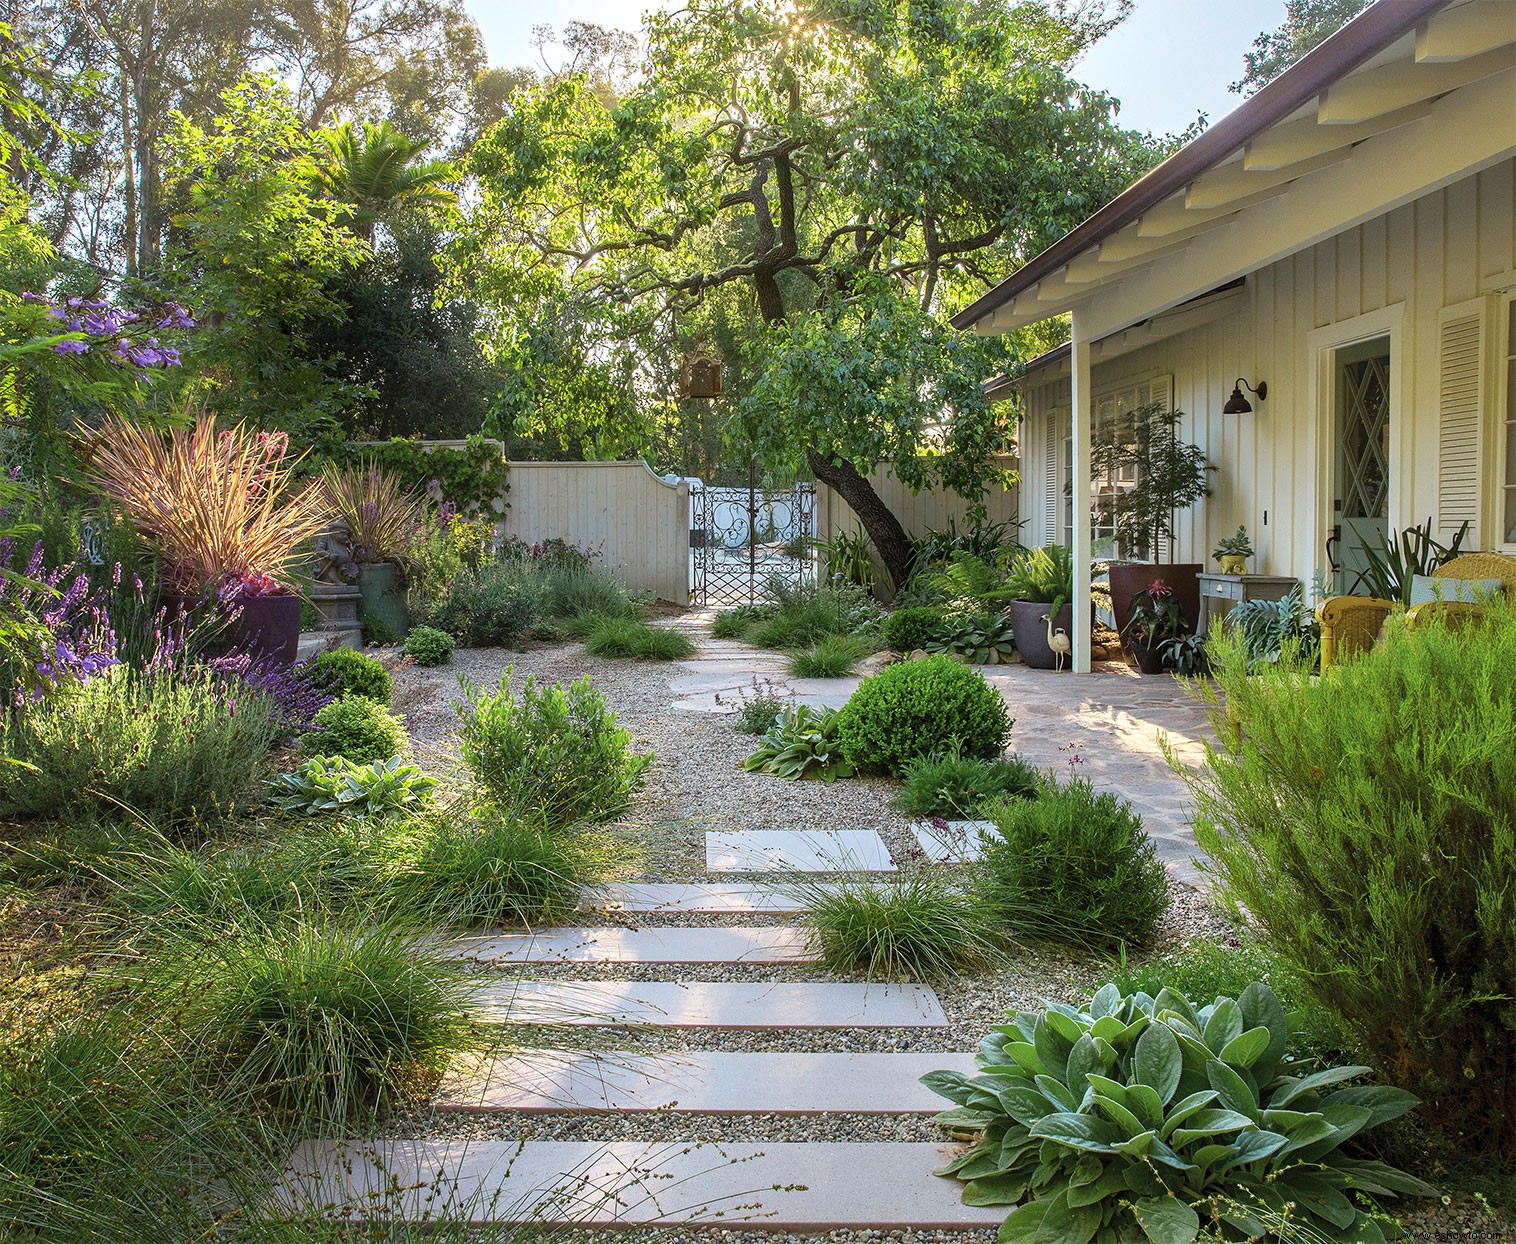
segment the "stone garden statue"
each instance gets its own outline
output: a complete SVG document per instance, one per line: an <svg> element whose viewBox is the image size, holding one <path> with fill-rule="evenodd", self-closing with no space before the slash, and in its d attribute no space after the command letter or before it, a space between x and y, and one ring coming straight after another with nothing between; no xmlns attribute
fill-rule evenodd
<svg viewBox="0 0 1516 1244"><path fill-rule="evenodd" d="M355 583L359 576L359 568L352 556L352 529L345 520L335 519L325 533L315 541L315 564L313 579L315 583L345 585Z"/></svg>

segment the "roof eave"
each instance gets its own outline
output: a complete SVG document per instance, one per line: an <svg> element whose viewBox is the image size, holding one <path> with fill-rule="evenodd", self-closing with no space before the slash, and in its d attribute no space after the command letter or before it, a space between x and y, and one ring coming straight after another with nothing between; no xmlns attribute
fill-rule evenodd
<svg viewBox="0 0 1516 1244"><path fill-rule="evenodd" d="M1383 0L1375 3L1211 128L1152 170L1063 237L950 319L954 327L967 330L1078 256L1137 219L1274 124L1280 122L1332 84L1410 32L1452 0ZM1052 316L1068 308L1050 303L1046 314Z"/></svg>

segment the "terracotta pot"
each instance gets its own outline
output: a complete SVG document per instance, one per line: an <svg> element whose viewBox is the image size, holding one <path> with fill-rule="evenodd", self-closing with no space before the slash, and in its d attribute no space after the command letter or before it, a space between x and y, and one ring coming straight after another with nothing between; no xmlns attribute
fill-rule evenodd
<svg viewBox="0 0 1516 1244"><path fill-rule="evenodd" d="M1047 644L1049 604L1041 602L1013 601L1009 603L1016 646L1025 665L1039 669L1072 669L1072 652L1060 659ZM1061 628L1071 641L1073 637L1072 604L1065 604L1052 616L1051 627L1055 632Z"/></svg>
<svg viewBox="0 0 1516 1244"><path fill-rule="evenodd" d="M393 562L361 563L359 570L358 586L361 592L360 616L366 625L368 642L392 642L402 640L408 635L410 628L404 589L399 585L397 568Z"/></svg>

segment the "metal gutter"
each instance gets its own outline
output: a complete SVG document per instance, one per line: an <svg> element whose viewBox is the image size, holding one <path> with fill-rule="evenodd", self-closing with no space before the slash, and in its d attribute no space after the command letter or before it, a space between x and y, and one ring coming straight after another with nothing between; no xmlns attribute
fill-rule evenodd
<svg viewBox="0 0 1516 1244"><path fill-rule="evenodd" d="M954 328L968 328L1095 245L1136 220L1268 128L1282 120L1344 76L1416 28L1427 17L1450 4L1453 0L1379 0L1211 128L1137 181L1069 233L951 318Z"/></svg>

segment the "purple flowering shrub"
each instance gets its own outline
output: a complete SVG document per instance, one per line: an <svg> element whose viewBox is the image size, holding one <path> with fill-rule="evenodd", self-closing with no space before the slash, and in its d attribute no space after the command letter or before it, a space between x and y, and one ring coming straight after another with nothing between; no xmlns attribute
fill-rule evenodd
<svg viewBox="0 0 1516 1244"><path fill-rule="evenodd" d="M213 658L207 663L209 669L221 678L238 683L247 693L266 699L272 707L275 722L287 736L294 737L311 729L317 713L335 698L323 685L323 680L311 659L292 666L257 660L246 654L232 654Z"/></svg>
<svg viewBox="0 0 1516 1244"><path fill-rule="evenodd" d="M29 291L22 294L21 301L46 307L46 322L58 339L50 346L54 354L65 356L101 355L117 365L140 371L180 366L181 358L178 349L162 343L155 333L195 328L196 322L188 310L176 302L167 302L158 307L133 309L117 306L103 299L75 296L56 301L45 295Z"/></svg>

